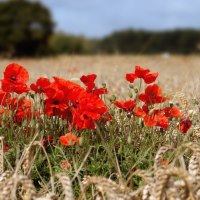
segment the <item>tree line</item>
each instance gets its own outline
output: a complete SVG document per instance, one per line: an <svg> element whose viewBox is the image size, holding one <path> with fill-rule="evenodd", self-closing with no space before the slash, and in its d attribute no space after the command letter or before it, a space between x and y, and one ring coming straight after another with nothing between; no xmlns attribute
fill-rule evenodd
<svg viewBox="0 0 200 200"><path fill-rule="evenodd" d="M113 33L105 37L98 39L90 39L83 37L70 35L70 34L54 32L54 23L50 12L41 2L22 0L9 0L0 2L0 55L9 57L18 56L37 56L63 54L155 54L165 52L180 54L185 54L200 53L200 30L195 30L189 29L183 30L163 31L159 31L129 30L124 30Z"/></svg>

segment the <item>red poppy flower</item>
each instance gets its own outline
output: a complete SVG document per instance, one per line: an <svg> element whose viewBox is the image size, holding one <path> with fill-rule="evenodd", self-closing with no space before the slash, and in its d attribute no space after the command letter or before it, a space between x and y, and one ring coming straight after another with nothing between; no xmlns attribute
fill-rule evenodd
<svg viewBox="0 0 200 200"><path fill-rule="evenodd" d="M93 93L97 95L98 96L103 94L107 94L108 92L106 88L96 88L96 86L94 82L97 76L96 74L92 74L88 75L83 75L80 79L84 84L86 87L87 85L86 90L89 93Z"/></svg>
<svg viewBox="0 0 200 200"><path fill-rule="evenodd" d="M88 75L84 75L79 79L85 84L83 85L87 86L86 90L87 92L91 92L95 87L95 83L94 82L97 76L96 74L92 74Z"/></svg>
<svg viewBox="0 0 200 200"><path fill-rule="evenodd" d="M107 88L98 88L93 90L93 94L97 95L98 96L103 94L107 94L108 92Z"/></svg>
<svg viewBox="0 0 200 200"><path fill-rule="evenodd" d="M31 90L35 91L37 93L43 93L47 90L51 83L48 78L39 78L36 82L36 84L31 84L30 86Z"/></svg>
<svg viewBox="0 0 200 200"><path fill-rule="evenodd" d="M171 118L175 117L178 118L182 116L182 114L178 108L173 106L174 107L166 107L164 108L164 112L166 117Z"/></svg>
<svg viewBox="0 0 200 200"><path fill-rule="evenodd" d="M9 105L11 96L9 93L5 92L4 91L0 89L0 105L4 106L5 107Z"/></svg>
<svg viewBox="0 0 200 200"><path fill-rule="evenodd" d="M168 121L167 117L161 112L157 111L155 112L151 115L146 115L144 118L144 124L149 127L157 126L159 127L166 128L164 129L168 128Z"/></svg>
<svg viewBox="0 0 200 200"><path fill-rule="evenodd" d="M68 104L68 102L63 91L61 90L53 90L53 89L48 93L48 97L45 101L45 106L44 113L49 116L58 116L64 118L66 117L67 108L69 107Z"/></svg>
<svg viewBox="0 0 200 200"><path fill-rule="evenodd" d="M11 100L10 107L11 111L14 113L13 120L13 121L17 122L21 122L25 120L26 120L30 121L33 116L37 116L38 114L37 110L36 112L35 110L34 113L32 113L31 108L33 107L32 102L28 99L23 98L19 99L17 98L15 98Z"/></svg>
<svg viewBox="0 0 200 200"><path fill-rule="evenodd" d="M145 75L144 78L143 77L145 83L148 84L153 83L156 79L158 77L158 73L149 73Z"/></svg>
<svg viewBox="0 0 200 200"><path fill-rule="evenodd" d="M84 88L83 88L79 85L70 81L58 78L59 77L54 77L55 82L52 84L55 84L58 89L63 91L63 92L65 95L66 99L72 103L72 104L76 106L77 104L77 103L82 96L82 94L85 94L86 92Z"/></svg>
<svg viewBox="0 0 200 200"><path fill-rule="evenodd" d="M135 106L136 106L136 102L132 100L127 100L129 101L115 101L114 103L117 107L126 111L132 112Z"/></svg>
<svg viewBox="0 0 200 200"><path fill-rule="evenodd" d="M134 79L141 78L145 81L145 83L149 84L154 82L156 79L158 75L158 73L150 73L150 70L148 69L144 69L139 66L135 66L135 71L134 73L130 73L126 74L126 80L130 82L131 83L132 83L136 80Z"/></svg>
<svg viewBox="0 0 200 200"><path fill-rule="evenodd" d="M6 115L3 117L7 117L6 118L7 120L8 119L10 112L10 110L8 109L0 108L0 116L3 114ZM0 126L2 123L2 117L0 117L0 122ZM6 119L4 118L4 120Z"/></svg>
<svg viewBox="0 0 200 200"><path fill-rule="evenodd" d="M6 152L10 150L10 147L6 145L4 146L3 147L3 151Z"/></svg>
<svg viewBox="0 0 200 200"><path fill-rule="evenodd" d="M148 69L144 69L139 66L135 66L135 73L138 78L143 78L151 71Z"/></svg>
<svg viewBox="0 0 200 200"><path fill-rule="evenodd" d="M139 77L135 74L133 73L129 73L127 74L126 75L126 80L130 82L131 83L132 83Z"/></svg>
<svg viewBox="0 0 200 200"><path fill-rule="evenodd" d="M66 117L72 125L73 125L78 129L84 129L86 128L91 129L95 128L95 121L101 120L102 115L106 113L108 110L107 106L104 103L96 94L91 93L87 93L85 89L74 83L60 78L54 77L54 82L50 85L45 93L47 97L45 101L45 114L50 115L50 116L55 115L64 118Z"/></svg>
<svg viewBox="0 0 200 200"><path fill-rule="evenodd" d="M141 107L143 108L137 107L134 108L134 112L135 116L139 117L143 117L147 115L149 112L148 106L144 105Z"/></svg>
<svg viewBox="0 0 200 200"><path fill-rule="evenodd" d="M4 112L4 109L0 108L0 114L1 116Z"/></svg>
<svg viewBox="0 0 200 200"><path fill-rule="evenodd" d="M29 90L28 86L25 84L27 83L29 79L29 75L26 69L21 66L17 64L14 63L7 66L4 72L4 78L5 79L1 80L2 84L2 87L3 91L8 92L15 92L19 94L23 93L24 92L28 92Z"/></svg>
<svg viewBox="0 0 200 200"><path fill-rule="evenodd" d="M75 107L72 111L73 115L73 126L74 124L77 129L94 129L95 127L95 121L100 120L102 115L106 113L108 110L107 106L104 103L99 97L93 94L85 93L86 94L82 94L81 98L80 98L76 108Z"/></svg>
<svg viewBox="0 0 200 200"><path fill-rule="evenodd" d="M190 128L192 125L192 124L189 118L183 118L178 126L178 130L179 130L183 133L187 133L187 132Z"/></svg>
<svg viewBox="0 0 200 200"><path fill-rule="evenodd" d="M101 116L100 120L105 122L108 121L112 120L112 115L107 112L105 113Z"/></svg>
<svg viewBox="0 0 200 200"><path fill-rule="evenodd" d="M77 138L76 135L70 132L65 135L60 137L60 143L65 146L71 146L80 141L80 137Z"/></svg>
<svg viewBox="0 0 200 200"><path fill-rule="evenodd" d="M144 103L148 105L152 104L161 103L167 100L170 100L168 99L170 98L161 96L162 94L162 89L156 84L154 84L149 86L145 89L145 93L139 95L139 99L144 102Z"/></svg>

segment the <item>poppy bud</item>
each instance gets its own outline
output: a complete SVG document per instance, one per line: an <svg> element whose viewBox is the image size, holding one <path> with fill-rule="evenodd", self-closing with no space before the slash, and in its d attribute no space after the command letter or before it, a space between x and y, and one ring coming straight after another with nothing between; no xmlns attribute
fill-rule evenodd
<svg viewBox="0 0 200 200"><path fill-rule="evenodd" d="M196 99L192 99L193 104L195 105L199 105L199 103Z"/></svg>
<svg viewBox="0 0 200 200"><path fill-rule="evenodd" d="M30 93L29 94L30 98L34 99L35 95Z"/></svg>
<svg viewBox="0 0 200 200"><path fill-rule="evenodd" d="M170 102L169 104L171 108L174 106L173 102Z"/></svg>
<svg viewBox="0 0 200 200"><path fill-rule="evenodd" d="M129 83L129 88L134 89L134 85L130 84Z"/></svg>
<svg viewBox="0 0 200 200"><path fill-rule="evenodd" d="M9 99L6 99L6 104L8 107L9 103Z"/></svg>
<svg viewBox="0 0 200 200"><path fill-rule="evenodd" d="M127 117L130 119L133 113L128 111L127 113Z"/></svg>
<svg viewBox="0 0 200 200"><path fill-rule="evenodd" d="M102 83L102 87L105 88L106 88L106 83Z"/></svg>
<svg viewBox="0 0 200 200"><path fill-rule="evenodd" d="M133 95L129 90L128 95L131 99L133 96Z"/></svg>
<svg viewBox="0 0 200 200"><path fill-rule="evenodd" d="M161 126L160 128L160 132L163 133L164 131L164 130Z"/></svg>
<svg viewBox="0 0 200 200"><path fill-rule="evenodd" d="M139 92L137 88L134 88L135 93L138 93Z"/></svg>
<svg viewBox="0 0 200 200"><path fill-rule="evenodd" d="M140 119L139 123L142 128L144 127L144 123L143 119Z"/></svg>
<svg viewBox="0 0 200 200"><path fill-rule="evenodd" d="M115 101L116 100L116 96L114 95L113 94L110 98L110 101Z"/></svg>

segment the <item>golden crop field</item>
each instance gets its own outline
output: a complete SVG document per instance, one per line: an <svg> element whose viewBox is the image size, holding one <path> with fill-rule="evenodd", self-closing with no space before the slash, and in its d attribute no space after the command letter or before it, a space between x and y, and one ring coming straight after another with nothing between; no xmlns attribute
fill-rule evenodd
<svg viewBox="0 0 200 200"><path fill-rule="evenodd" d="M127 83L124 78L126 73L134 71L134 66L139 65L145 68L149 68L152 71L159 72L158 82L163 88L166 93L182 92L191 97L191 96L196 97L200 92L199 76L200 74L200 56L196 55L192 56L169 56L165 55L147 56L134 55L126 56L116 55L118 56L64 56L36 59L2 59L0 66L0 74L2 74L7 64L15 62L24 66L30 72L31 82L41 76L51 78L52 76L56 76L67 79L79 82L80 83L79 79L81 75L94 73L98 75L97 82L101 83L105 82L112 93L123 94L128 84Z"/></svg>
<svg viewBox="0 0 200 200"><path fill-rule="evenodd" d="M165 54L150 56L133 55L125 56L63 56L35 59L1 59L0 71L2 82L0 97L0 200L24 199L47 200L102 199L141 200L178 200L195 199L200 200L200 148L199 144L200 138L199 114L200 106L199 100L200 92L199 76L200 72L200 57L196 55L190 56L173 56ZM89 86L87 80L81 84L80 76L97 73L97 80L91 91L87 90ZM29 85L41 77L46 77L51 79L55 76L69 80L85 86L81 87L69 81L57 79L51 83L47 80L31 86L29 92ZM109 92L108 96L95 93L96 87L101 89L105 82ZM133 78L138 77L131 86L125 77L127 73L132 73L137 70L134 75L129 75L129 82ZM150 73L138 67L138 65L146 69L150 69ZM89 76L93 83L95 76ZM20 65L7 65L12 63L17 63ZM27 87L28 73L30 79ZM5 76L3 80L3 73L6 68ZM160 72L158 78L156 72Z"/></svg>

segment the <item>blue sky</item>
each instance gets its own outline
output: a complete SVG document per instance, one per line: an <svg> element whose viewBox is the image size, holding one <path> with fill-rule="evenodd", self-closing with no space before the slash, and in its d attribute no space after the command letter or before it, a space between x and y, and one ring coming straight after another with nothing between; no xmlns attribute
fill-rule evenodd
<svg viewBox="0 0 200 200"><path fill-rule="evenodd" d="M200 28L200 0L40 0L51 9L54 20L56 24L56 30L63 31L78 35L83 35L87 37L102 37L116 30L131 28L137 29L158 30L162 30L178 28Z"/></svg>

